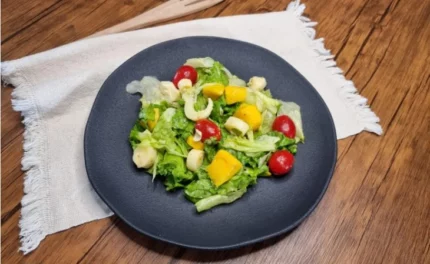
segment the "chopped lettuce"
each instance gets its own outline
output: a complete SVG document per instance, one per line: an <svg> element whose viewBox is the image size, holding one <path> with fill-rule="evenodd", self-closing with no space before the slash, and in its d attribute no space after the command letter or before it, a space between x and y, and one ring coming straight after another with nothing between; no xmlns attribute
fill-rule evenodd
<svg viewBox="0 0 430 264"><path fill-rule="evenodd" d="M161 150L159 149L164 149L164 147L163 143L158 142L152 135L150 131L149 130L145 130L142 132L140 125L136 123L132 130L131 131L129 137L129 141L133 149L140 145L143 146L151 146L156 149Z"/></svg>
<svg viewBox="0 0 430 264"><path fill-rule="evenodd" d="M262 156L258 159L258 168L260 168L264 166L267 162L270 157L271 153L270 152Z"/></svg>
<svg viewBox="0 0 430 264"><path fill-rule="evenodd" d="M174 138L174 141L177 147L178 147L179 153L183 154L184 156L188 155L188 144L187 144L185 139L181 138ZM180 156L182 156L181 154Z"/></svg>
<svg viewBox="0 0 430 264"><path fill-rule="evenodd" d="M276 131L270 131L272 132L268 132L266 135L275 137L279 138L279 140L276 144L276 145L278 149L282 149L291 145L297 144L296 143L295 139L289 138L280 132Z"/></svg>
<svg viewBox="0 0 430 264"><path fill-rule="evenodd" d="M227 151L237 158L241 163L242 165L246 167L257 168L259 159L263 154L264 156L264 152L258 153L252 153L255 154L250 156L243 152L234 150L232 149L228 149Z"/></svg>
<svg viewBox="0 0 430 264"><path fill-rule="evenodd" d="M220 63L216 61L217 62L214 62L212 67L208 68L197 68L198 76L198 86L200 86L207 83L220 83L224 85L228 85L229 81L228 76L224 70L223 71L224 66Z"/></svg>
<svg viewBox="0 0 430 264"><path fill-rule="evenodd" d="M160 115L169 107L168 103L166 101L162 101L158 103L154 103L146 104L144 107L143 104L139 113L139 119L145 121L154 121L155 119L155 109L158 109Z"/></svg>
<svg viewBox="0 0 430 264"><path fill-rule="evenodd" d="M281 106L281 102L280 101L269 96L266 93L251 89L248 89L247 96L245 102L249 104L253 104L257 106L258 110L261 112L267 110L274 114L278 112L279 107Z"/></svg>
<svg viewBox="0 0 430 264"><path fill-rule="evenodd" d="M208 144L206 144L204 145L205 159L207 159L207 162L210 163L213 159L216 154L217 150L217 147L214 145Z"/></svg>
<svg viewBox="0 0 430 264"><path fill-rule="evenodd" d="M188 170L187 165L188 152L193 148L187 143L187 139L195 134L195 122L185 116L185 103L192 95L193 105L188 103L187 112L192 105L196 112L207 108L208 100L201 92L205 84L212 83L243 87L247 87L246 82L233 74L219 62L209 57L188 59L185 64L196 68L198 75L197 83L190 89L178 91L171 82L161 82L153 77L145 77L140 81L133 81L125 87L129 93L142 93L141 101L142 105L136 122L130 132L129 137L130 146L134 149L140 146L151 146L157 150L157 157L153 166L147 170L155 180L156 176L163 179L167 191L183 188L185 197L194 203L198 212L208 210L218 205L231 203L243 196L249 187L256 184L259 177L271 176L267 164L272 153L278 150L287 150L296 155L297 150L297 143L304 140L301 116L299 106L293 103L287 103L274 99L269 90L258 90L247 88L246 103L256 105L262 116L262 124L257 131L248 131L245 135L239 136L231 135L224 126L227 119L234 115L241 103L227 105L224 94L216 100L212 100L213 106L208 118L219 126L222 134L221 142L211 138L204 142L204 157L201 166L195 171ZM220 149L224 149L234 156L242 165L241 169L227 181L220 186L215 186L209 176L207 169ZM296 125L296 139L289 138L277 131L272 131L272 125L276 116L283 115L289 115ZM178 98L181 92L183 98Z"/></svg>
<svg viewBox="0 0 430 264"><path fill-rule="evenodd" d="M223 107L226 105L224 96L221 96L221 97L213 102L213 109L210 116L211 119L218 123L225 123L226 117L225 119Z"/></svg>
<svg viewBox="0 0 430 264"><path fill-rule="evenodd" d="M286 115L290 117L293 121L295 125L296 129L296 140L299 142L304 142L305 137L304 135L302 121L300 109L300 106L295 103L291 102L282 102L282 104L278 112L278 116L282 115Z"/></svg>
<svg viewBox="0 0 430 264"><path fill-rule="evenodd" d="M212 182L209 178L204 178L206 179L200 179L191 183L185 187L185 194L188 199L194 203L195 203L200 200L205 198L216 194L217 192Z"/></svg>
<svg viewBox="0 0 430 264"><path fill-rule="evenodd" d="M202 94L198 94L197 97L196 101L194 105L194 109L197 111L203 110L206 109L208 102L207 98Z"/></svg>
<svg viewBox="0 0 430 264"><path fill-rule="evenodd" d="M139 143L140 143L145 140L145 139L144 135L142 135L146 128L145 127L143 123L138 120L135 124L130 132L129 137L129 142L133 149L135 149Z"/></svg>
<svg viewBox="0 0 430 264"><path fill-rule="evenodd" d="M183 147L183 143L181 146L181 141L177 141L175 132L172 126L172 120L177 110L173 108L167 108L164 112L159 119L152 133L152 137L158 141L158 143L162 145L167 152L175 155L183 157L187 157L188 153L187 149Z"/></svg>
<svg viewBox="0 0 430 264"><path fill-rule="evenodd" d="M261 134L265 134L271 131L272 131L272 126L274 121L276 117L276 115L268 110L264 110L262 114L262 123L259 129L259 131Z"/></svg>
<svg viewBox="0 0 430 264"><path fill-rule="evenodd" d="M193 123L188 119L186 117L183 109L177 109L175 113L172 118L172 127L176 129L182 130L186 130L190 125L193 125Z"/></svg>
<svg viewBox="0 0 430 264"><path fill-rule="evenodd" d="M230 193L226 195L215 195L199 200L195 205L198 212L201 212L212 208L218 205L231 203L240 198L246 191L247 190L238 190L238 191Z"/></svg>
<svg viewBox="0 0 430 264"><path fill-rule="evenodd" d="M211 68L214 64L215 61L211 58L209 57L205 57L203 58L192 58L187 60L185 64L191 66L195 68Z"/></svg>
<svg viewBox="0 0 430 264"><path fill-rule="evenodd" d="M267 162L269 158L271 153L262 152L260 153L246 153L229 149L228 151L238 159L244 167L243 171L245 174L255 178L258 176L266 176L269 171L268 167L265 165Z"/></svg>
<svg viewBox="0 0 430 264"><path fill-rule="evenodd" d="M188 199L194 203L198 212L201 212L212 208L218 205L223 204L230 203L238 199L246 192L248 187L257 184L257 176L267 176L269 171L265 165L260 168L250 169L252 168L247 168L219 187L217 189L209 178L203 178L193 182L185 187L185 194Z"/></svg>
<svg viewBox="0 0 430 264"><path fill-rule="evenodd" d="M277 147L276 143L280 140L279 137L273 136L263 135L252 141L244 138L232 136L228 136L222 143L222 147L244 152L249 152L251 153L269 151L276 151Z"/></svg>
<svg viewBox="0 0 430 264"><path fill-rule="evenodd" d="M246 87L246 82L243 80L234 75L232 75L229 79L229 85L233 86Z"/></svg>
<svg viewBox="0 0 430 264"><path fill-rule="evenodd" d="M213 102L213 109L210 116L211 119L219 124L224 124L229 117L234 115L234 114L240 105L240 103L236 103L231 105L227 105L224 96L222 96Z"/></svg>
<svg viewBox="0 0 430 264"><path fill-rule="evenodd" d="M172 122L171 122L176 112L176 109L172 108L168 108L163 112L154 128L153 133L155 138L158 139L165 139L162 137L172 135Z"/></svg>
<svg viewBox="0 0 430 264"><path fill-rule="evenodd" d="M207 170L206 172L206 167L204 164L196 173L198 179L209 179L209 176Z"/></svg>
<svg viewBox="0 0 430 264"><path fill-rule="evenodd" d="M231 179L227 182L222 185L218 188L217 193L225 195L240 190L246 190L248 186L253 185L257 183L257 177L255 174L243 173L238 173L240 174L236 175Z"/></svg>
<svg viewBox="0 0 430 264"><path fill-rule="evenodd" d="M157 173L166 177L165 181L165 185L167 190L172 190L178 187L183 187L185 183L190 182L194 176L186 167L184 158L172 154L166 153L161 161L158 162L157 167Z"/></svg>
<svg viewBox="0 0 430 264"><path fill-rule="evenodd" d="M288 151L289 151L293 154L296 154L297 152L297 144L292 144L294 145L291 145L287 147Z"/></svg>
<svg viewBox="0 0 430 264"><path fill-rule="evenodd" d="M177 109L173 117L172 118L172 127L176 133L177 136L185 140L190 136L192 136L194 132L194 123L188 119L186 117L183 108L179 108L181 109Z"/></svg>

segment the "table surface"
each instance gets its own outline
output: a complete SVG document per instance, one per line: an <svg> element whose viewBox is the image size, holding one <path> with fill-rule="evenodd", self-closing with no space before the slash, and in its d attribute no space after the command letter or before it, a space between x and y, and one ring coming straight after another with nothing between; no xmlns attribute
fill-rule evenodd
<svg viewBox="0 0 430 264"><path fill-rule="evenodd" d="M430 26L430 0L305 0L306 8L305 14L318 23L317 37L324 37L326 47L332 51L340 68L344 70L347 78L353 80L361 94L368 98L373 110L379 115L384 132L382 137L365 132L339 141L336 171L325 196L315 211L291 234L235 250L210 252L184 249L151 239L134 231L115 216L86 224L47 237L34 252L25 257L19 251L19 233L20 201L23 195L23 174L20 164L24 128L19 115L11 110L11 87L3 88L1 102L1 148L2 174L1 191L2 263L208 263L430 263ZM1 60L11 60L53 48L73 41L132 17L163 2L159 0L127 0L121 1L91 0L2 0ZM181 21L199 18L279 11L286 8L290 0L228 0L207 10L176 20Z"/></svg>

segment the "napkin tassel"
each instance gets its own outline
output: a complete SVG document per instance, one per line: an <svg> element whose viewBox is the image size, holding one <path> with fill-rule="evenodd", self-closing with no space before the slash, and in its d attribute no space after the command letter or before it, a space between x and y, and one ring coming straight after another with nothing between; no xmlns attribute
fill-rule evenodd
<svg viewBox="0 0 430 264"><path fill-rule="evenodd" d="M21 246L20 250L25 254L34 250L45 237L47 233L46 228L49 220L47 208L50 207L43 201L49 201L46 196L49 195L48 191L48 175L42 167L41 160L45 154L45 146L46 141L43 133L38 132L44 130L41 125L39 114L35 105L29 83L26 79L7 62L3 62L1 66L2 74L2 81L7 84L12 82L15 87L12 93L12 106L14 110L20 112L23 118L22 122L25 126L23 150L24 154L22 160L22 170L27 172L24 178L24 196L21 202L21 218L19 222Z"/></svg>
<svg viewBox="0 0 430 264"><path fill-rule="evenodd" d="M338 92L340 97L342 97L344 102L355 112L359 121L366 131L375 133L382 136L383 131L381 125L379 124L380 120L374 112L372 112L368 104L368 100L359 94L353 82L345 78L341 69L336 66L336 62L334 61L334 57L329 50L324 47L324 38L315 39L316 33L314 28L317 24L317 22L313 22L307 17L303 16L305 5L300 3L300 0L296 0L291 2L287 7L287 11L292 12L301 20L304 26L304 31L308 37L312 40L313 49L321 62L332 75L335 76L342 85Z"/></svg>

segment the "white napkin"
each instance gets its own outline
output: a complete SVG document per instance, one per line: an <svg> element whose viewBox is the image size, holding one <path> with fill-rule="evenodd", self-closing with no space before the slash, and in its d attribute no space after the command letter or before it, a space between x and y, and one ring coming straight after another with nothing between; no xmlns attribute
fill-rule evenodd
<svg viewBox="0 0 430 264"><path fill-rule="evenodd" d="M218 36L250 42L266 48L278 54L296 68L318 91L328 106L334 119L338 138L344 138L365 130L379 134L383 133L378 118L367 105L367 100L356 93L353 83L346 80L333 60L333 56L324 47L322 39L315 39L315 23L302 16L305 6L298 1L293 1L288 7L286 11L263 14L228 17L192 21L79 41L51 50L13 61L3 62L1 66L3 80L15 87L13 94L13 109L21 112L25 126L23 168L27 171L24 184L25 188L20 219L22 250L25 254L35 249L46 235L61 231L86 222L110 216L112 213L94 192L87 178L84 162L83 141L84 129L92 104L99 89L109 74L131 56L148 47L167 40L187 36Z"/></svg>

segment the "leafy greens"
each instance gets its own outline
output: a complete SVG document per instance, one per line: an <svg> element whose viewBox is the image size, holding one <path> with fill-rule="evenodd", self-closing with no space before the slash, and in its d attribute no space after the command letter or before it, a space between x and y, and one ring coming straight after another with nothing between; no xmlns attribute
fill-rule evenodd
<svg viewBox="0 0 430 264"><path fill-rule="evenodd" d="M234 75L221 63L210 58L191 58L184 64L194 67L197 72L197 81L190 91L179 91L184 94L194 92L193 107L196 112L207 108L210 100L201 92L203 88L215 84L234 87L245 87L247 92L244 103L255 105L261 114L261 123L256 131L249 130L244 137L230 133L224 125L228 119L234 116L242 102L227 103L225 94L211 100L213 105L208 119L217 125L221 131L222 138L219 142L213 138L206 140L199 151L204 153L201 165L197 170L190 170L187 164L190 152L197 150L195 146L190 145L190 139L194 140L198 135L195 129L196 122L188 118L185 109L186 100L168 95L174 87L172 83L166 82L161 82L154 77L144 76L142 80L129 83L125 89L130 93L141 93L141 107L138 117L129 134L129 142L134 152L141 146L153 148L156 152L155 161L147 170L152 173L153 179L157 177L162 178L167 191L183 188L185 197L195 204L197 211L201 212L222 204L232 203L244 195L251 186L256 184L259 177L266 177L271 175L267 163L272 153L278 150L286 150L294 154L297 152L297 143L304 141L304 136L300 108L297 104L290 102L283 102L272 97L269 90L258 90L248 87L245 81ZM213 182L208 171L208 167L214 160L219 150L225 150L241 164L240 170L227 181L217 187ZM296 127L296 138L292 139L279 132L272 131L272 124L278 115L288 115L293 121Z"/></svg>

